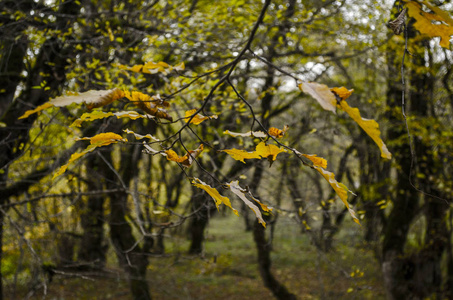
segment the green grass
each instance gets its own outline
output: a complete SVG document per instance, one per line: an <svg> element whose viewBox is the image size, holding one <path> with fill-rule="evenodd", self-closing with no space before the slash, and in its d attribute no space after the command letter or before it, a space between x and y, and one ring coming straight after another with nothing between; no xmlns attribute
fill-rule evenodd
<svg viewBox="0 0 453 300"><path fill-rule="evenodd" d="M206 233L205 250L202 256L190 256L186 254L189 243L185 237L175 234L170 234L166 241L166 254L162 256L150 256L148 280L153 299L274 299L272 295L263 285L257 269L256 251L251 232L245 232L242 219L235 216L213 218ZM300 228L290 220L281 217L277 225L272 251L273 272L277 279L301 299L385 299L384 291L378 264L373 257L372 251L360 244L361 239L356 225L352 224L350 228L343 230L340 234L334 251L326 254L318 252L311 243L308 235L300 233ZM112 273L91 279L55 277L54 281L49 285L47 299L130 299L127 282L118 267L111 264Z"/></svg>

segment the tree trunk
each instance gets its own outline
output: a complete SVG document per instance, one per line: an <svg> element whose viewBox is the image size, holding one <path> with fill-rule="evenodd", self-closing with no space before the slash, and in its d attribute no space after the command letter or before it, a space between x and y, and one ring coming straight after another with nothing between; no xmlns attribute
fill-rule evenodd
<svg viewBox="0 0 453 300"><path fill-rule="evenodd" d="M109 221L110 231L110 237L118 259L119 265L124 269L128 276L129 284L131 293L134 300L150 300L151 298L146 278L146 273L148 264L147 253L151 244L147 242L148 237L146 237L143 246L139 245L132 232L132 228L130 224L126 219L128 208L127 202L128 198L128 193L125 191L110 195L110 217ZM134 170L138 170L138 162L141 151L141 145L135 145L131 153L124 151L121 152L121 163L120 170L116 173L112 170L107 181L110 184L116 184L125 185L125 188L129 188L129 184L134 174ZM107 163L113 168L113 163L112 152L107 159Z"/></svg>
<svg viewBox="0 0 453 300"><path fill-rule="evenodd" d="M271 260L270 256L271 248L269 243L265 236L265 228L256 219L253 228L253 235L257 251L258 261L258 268L262 279L265 285L273 294L277 299L288 300L297 299L295 295L289 292L286 287L276 280L271 271Z"/></svg>
<svg viewBox="0 0 453 300"><path fill-rule="evenodd" d="M105 253L107 249L104 243L104 199L105 195L95 195L93 196L89 196L86 203L82 204L81 225L83 229L83 233L78 254L78 260L90 268L102 268L105 264ZM102 161L97 155L91 155L86 159L87 169L87 173L89 177L87 181L88 189L92 191L97 190L102 190L104 186L102 182L107 176L108 169Z"/></svg>
<svg viewBox="0 0 453 300"><path fill-rule="evenodd" d="M441 263L443 253L451 239L448 235L446 216L448 204L438 198L442 194L435 189L436 184L434 179L442 173L442 165L427 142L428 137L412 134L415 153L411 153L404 122L401 115L397 120L396 115L391 119L393 125L389 131L389 138L395 140L404 138L408 143L403 144L399 142L393 151L396 160L399 164L396 181L396 194L393 200L393 207L384 230L383 252L383 262L382 266L385 283L389 299L423 299L432 297L443 299ZM435 75L429 72L434 71L430 54L429 43L425 41L413 42L416 53L412 56L414 68L425 68L428 64L430 69L418 70L413 70L410 79L410 92L406 99L409 105L408 110L410 115L416 116L416 120L422 121L427 119L430 115L433 96ZM405 246L409 229L416 216L423 213L426 219L425 238L424 244L421 249L407 253ZM388 104L390 108L399 108L402 100L401 88L397 82L397 78L389 78ZM390 73L396 69L397 62L394 53L388 53ZM408 30L408 38L416 37L411 20ZM430 134L434 134L434 129L429 127L430 122L426 122L425 127ZM423 210L419 209L419 203L423 200ZM424 176L410 176L415 174Z"/></svg>
<svg viewBox="0 0 453 300"><path fill-rule="evenodd" d="M296 299L296 296L288 291L285 286L278 281L271 272L271 259L270 254L272 249L271 244L266 237L265 228L256 219L253 224L253 234L255 245L257 250L258 266L259 271L264 284L273 294L277 299L286 300ZM258 189L263 173L263 166L262 162L256 163L254 174L249 187L253 194L257 196L256 190ZM267 224L269 220L264 213L263 217Z"/></svg>
<svg viewBox="0 0 453 300"><path fill-rule="evenodd" d="M120 266L125 270L129 278L129 283L132 296L134 300L150 300L151 298L146 278L146 273L148 262L147 257L143 252L140 246L136 245L136 241L132 234L132 229L125 217L127 209L127 194L123 193L118 193L110 197L110 236L115 249Z"/></svg>
<svg viewBox="0 0 453 300"><path fill-rule="evenodd" d="M197 211L195 215L190 219L189 231L191 242L189 250L189 254L201 254L203 250L204 231L207 226L209 222L210 217L216 212L215 207L209 203L210 199L206 198L196 187L192 186L192 196L191 200L193 212Z"/></svg>

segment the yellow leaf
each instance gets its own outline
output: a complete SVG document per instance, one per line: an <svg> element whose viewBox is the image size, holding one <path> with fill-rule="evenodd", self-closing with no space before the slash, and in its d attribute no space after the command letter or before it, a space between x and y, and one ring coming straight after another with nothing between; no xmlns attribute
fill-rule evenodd
<svg viewBox="0 0 453 300"><path fill-rule="evenodd" d="M335 114L337 101L334 95L331 91L326 85L313 82L304 82L299 85L299 89L305 93L310 95L326 110L331 111Z"/></svg>
<svg viewBox="0 0 453 300"><path fill-rule="evenodd" d="M388 159L391 159L392 155L388 150L386 146L380 137L381 133L379 129L379 124L374 120L370 119L366 119L361 117L359 109L350 107L346 101L340 101L339 107L345 111L366 133L370 136L380 149L381 153L381 157Z"/></svg>
<svg viewBox="0 0 453 300"><path fill-rule="evenodd" d="M70 158L66 164L60 167L59 171L58 171L53 175L52 180L53 180L60 175L62 175L67 169L70 164L81 157L87 153L92 151L95 148L90 148L89 150L88 148L83 151L78 153L73 153Z"/></svg>
<svg viewBox="0 0 453 300"><path fill-rule="evenodd" d="M90 140L90 145L86 149L81 152L76 153L72 154L68 162L64 165L53 175L52 180L61 175L65 172L70 164L84 155L92 151L98 147L104 146L119 142L119 141L123 141L127 142L127 139L122 138L120 135L114 133L108 132L110 133L102 133L90 138L90 137L81 138L75 140Z"/></svg>
<svg viewBox="0 0 453 300"><path fill-rule="evenodd" d="M44 104L39 106L32 110L28 110L20 117L17 119L23 119L27 118L31 115L35 113L39 112L45 109L49 108L53 106L54 105L48 102Z"/></svg>
<svg viewBox="0 0 453 300"><path fill-rule="evenodd" d="M162 100L158 94L152 97L148 95L144 94L140 92L134 91L131 92L125 91L125 97L131 101L138 107L147 113L156 117L166 119L172 121L172 117L168 114L166 110L160 107L168 107L169 103Z"/></svg>
<svg viewBox="0 0 453 300"><path fill-rule="evenodd" d="M78 140L89 140L91 145L96 145L96 147L100 146L104 146L119 142L120 141L127 142L127 139L123 138L119 135L111 132L106 132L108 133L101 133L96 135L92 137L87 137L75 139Z"/></svg>
<svg viewBox="0 0 453 300"><path fill-rule="evenodd" d="M232 209L235 214L239 215L237 210L233 208L230 201L227 197L220 195L220 193L214 188L197 178L195 178L192 182L193 185L199 188L204 190L214 199L217 209L219 209L219 205L223 203L225 205Z"/></svg>
<svg viewBox="0 0 453 300"><path fill-rule="evenodd" d="M434 12L441 18L443 19L443 21L451 26L453 26L453 20L448 13L437 7L432 5L426 1L419 1L425 5Z"/></svg>
<svg viewBox="0 0 453 300"><path fill-rule="evenodd" d="M120 69L129 70L135 72L141 73L150 74L162 73L166 75L167 74L173 70L179 71L183 71L185 68L185 66L183 62L175 66L172 66L164 62L160 62L156 63L152 62L146 62L148 63L137 65L135 65L130 67L122 65L118 65Z"/></svg>
<svg viewBox="0 0 453 300"><path fill-rule="evenodd" d="M335 87L330 90L335 94L341 98L341 100L345 100L346 99L352 94L354 90L353 89L349 90L347 88L343 87Z"/></svg>
<svg viewBox="0 0 453 300"><path fill-rule="evenodd" d="M226 184L234 194L235 194L252 210L255 214L260 224L261 223L266 228L266 224L263 218L259 208L249 200L247 198L245 195L245 190L240 187L238 183L238 181L233 181L228 184Z"/></svg>
<svg viewBox="0 0 453 300"><path fill-rule="evenodd" d="M169 69L168 71L171 71L171 66L164 62L160 62L156 63L152 62L147 62L143 67L142 73L154 74L160 72L161 72L165 74L169 73L167 71L167 69Z"/></svg>
<svg viewBox="0 0 453 300"><path fill-rule="evenodd" d="M351 215L355 223L361 224L360 223L354 211L351 209L347 200L348 196L349 189L344 185L337 182L333 173L327 171L320 167L316 166L312 167L319 172L327 181L335 191L336 193L340 198L348 210Z"/></svg>
<svg viewBox="0 0 453 300"><path fill-rule="evenodd" d="M287 151L283 149L271 144L267 145L266 144L265 142L261 142L257 145L256 150L256 154L262 157L263 158L268 158L273 160L271 161L275 161L278 154Z"/></svg>
<svg viewBox="0 0 453 300"><path fill-rule="evenodd" d="M286 132L289 128L289 126L285 125L285 127L281 130L277 128L273 127L269 128L268 133L272 136L276 137L277 138L282 138L285 134Z"/></svg>
<svg viewBox="0 0 453 300"><path fill-rule="evenodd" d="M202 143L196 150L191 150L185 155L180 157L176 152L171 149L164 152L167 154L167 160L174 161L180 163L185 167L190 167L193 162L194 158L198 157L199 155L203 150L204 148Z"/></svg>
<svg viewBox="0 0 453 300"><path fill-rule="evenodd" d="M307 154L299 154L305 157L311 161L312 161L313 165L316 166L323 168L327 168L327 160L321 157L319 157L315 154L311 155Z"/></svg>
<svg viewBox="0 0 453 300"><path fill-rule="evenodd" d="M225 152L230 155L233 159L238 160L244 163L245 163L244 159L260 159L260 156L254 152L248 152L243 150L233 149L225 149L227 150L222 150L220 151Z"/></svg>
<svg viewBox="0 0 453 300"><path fill-rule="evenodd" d="M280 148L274 145L266 145L265 142L260 142L256 147L255 152L249 152L242 150L234 149L220 150L229 154L233 159L238 160L245 163L244 159L255 159L268 158L271 162L276 160L277 155L282 152L286 152L286 150Z"/></svg>
<svg viewBox="0 0 453 300"><path fill-rule="evenodd" d="M81 124L85 121L92 121L98 119L102 119L111 116L113 116L113 113L109 112L95 111L91 111L93 112L85 113L79 118L74 121L70 126L71 127L81 127Z"/></svg>
<svg viewBox="0 0 453 300"><path fill-rule="evenodd" d="M79 118L74 121L70 126L71 127L81 127L81 124L85 121L93 121L93 120L106 118L112 116L116 116L118 119L123 118L129 118L133 120L140 118L154 118L154 116L148 114L144 115L139 113L135 111L129 111L113 112L93 111L91 112L85 113Z"/></svg>
<svg viewBox="0 0 453 300"><path fill-rule="evenodd" d="M251 131L244 133L238 133L232 132L228 130L226 130L222 133L227 134L233 137L239 137L237 136L244 137L250 137L265 138L267 137L266 133L265 133L261 131Z"/></svg>
<svg viewBox="0 0 453 300"><path fill-rule="evenodd" d="M408 14L416 20L414 26L420 33L428 35L430 37L441 37L440 46L447 49L451 48L450 47L450 38L453 34L453 22L451 18L445 13L438 14L439 12L443 12L439 9L435 9L425 1L421 3L423 3L429 7L434 11L438 13L437 14L424 12L420 4L414 1L405 1L408 9Z"/></svg>
<svg viewBox="0 0 453 300"><path fill-rule="evenodd" d="M137 113L139 112L133 111L122 111L113 113L118 119L123 118L129 118L133 120L140 118L144 118L148 119L150 118L154 118L154 116L147 114L145 115Z"/></svg>
<svg viewBox="0 0 453 300"><path fill-rule="evenodd" d="M171 161L180 162L184 159L181 159L174 150L170 149L170 150L165 151L167 155L167 159Z"/></svg>
<svg viewBox="0 0 453 300"><path fill-rule="evenodd" d="M197 125L203 122L204 120L209 119L217 119L218 116L217 115L209 116L204 116L201 114L196 114L192 119L190 123ZM187 123L192 116L197 110L198 109L191 109L193 110L186 111L185 114L185 120Z"/></svg>
<svg viewBox="0 0 453 300"><path fill-rule="evenodd" d="M142 63L141 65L135 65L129 68L128 69L131 71L136 72L138 73L142 71L143 67ZM126 68L127 70L127 66Z"/></svg>

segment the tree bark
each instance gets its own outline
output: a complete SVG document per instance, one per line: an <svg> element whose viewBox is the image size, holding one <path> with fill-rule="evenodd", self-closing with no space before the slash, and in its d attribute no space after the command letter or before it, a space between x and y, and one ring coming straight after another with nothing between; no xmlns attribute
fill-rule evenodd
<svg viewBox="0 0 453 300"><path fill-rule="evenodd" d="M258 267L260 274L265 286L270 290L277 299L288 300L297 299L295 295L289 292L286 287L276 280L271 271L271 260L270 255L271 249L269 241L265 238L265 229L256 219L253 228L253 235L257 251L258 263Z"/></svg>
<svg viewBox="0 0 453 300"><path fill-rule="evenodd" d="M434 297L442 300L445 296L442 287L442 273L441 268L442 256L452 238L448 234L446 219L448 204L437 197L443 196L436 188L435 178L442 173L442 166L427 142L429 138L412 133L414 153L411 153L409 141L404 144L399 143L392 151L399 166L396 181L396 194L393 200L393 207L384 230L383 252L383 262L382 266L385 283L389 299L422 299ZM435 84L430 54L429 43L425 41L413 42L413 46L416 52L413 56L413 68L423 68L430 65L429 71L413 70L409 81L411 89L406 99L409 105L408 113L420 120L426 120L434 110L430 109L432 103ZM410 226L416 217L423 213L426 219L425 240L421 248L411 252L406 251L405 247ZM390 78L389 82L388 103L391 108L399 107L401 102L401 90L394 78ZM394 116L391 120L393 124L389 131L389 137L394 140L404 138L408 140L404 122L400 116L398 121ZM394 53L388 53L390 73L396 64ZM408 38L416 37L411 20L408 30ZM425 126L431 135L435 132L428 121ZM427 179L421 179L414 174L422 174Z"/></svg>
<svg viewBox="0 0 453 300"><path fill-rule="evenodd" d="M110 217L109 221L110 231L110 237L118 259L119 265L124 269L128 276L129 284L131 293L134 300L150 300L151 298L146 278L146 274L148 263L147 255L146 254L149 250L150 243L145 242L149 238L145 236L145 241L141 247L132 233L132 228L130 224L126 219L128 208L127 202L128 195L126 191L116 194L112 194L110 198ZM124 151L121 152L121 163L120 170L116 173L112 170L107 181L112 184L128 187L134 173L132 170L137 170L141 147L141 145L135 145L131 154ZM108 158L108 163L113 169L113 163L112 152Z"/></svg>
<svg viewBox="0 0 453 300"><path fill-rule="evenodd" d="M83 229L83 234L80 243L80 249L78 255L78 261L90 268L100 268L104 266L106 258L105 253L107 249L104 243L104 207L105 197L102 195L96 195L94 196L90 196L83 205L81 217L81 225ZM90 176L87 181L89 191L90 190L102 190L104 186L103 183L106 177L108 170L105 165L100 159L99 156L92 155L87 158L87 173Z"/></svg>
<svg viewBox="0 0 453 300"><path fill-rule="evenodd" d="M193 212L197 211L195 215L190 219L189 232L191 240L190 247L188 253L191 254L201 254L203 250L204 231L207 226L209 222L210 217L215 213L215 207L212 206L209 199L204 196L196 187L192 186L192 199L191 197L192 210Z"/></svg>
<svg viewBox="0 0 453 300"><path fill-rule="evenodd" d="M271 251L271 243L267 239L265 229L256 219L253 226L253 234L255 245L257 250L258 266L259 271L264 284L273 294L277 299L288 300L296 299L296 296L288 291L285 286L278 281L271 272L271 259L270 255ZM263 174L263 166L262 162L256 163L256 165L252 180L249 187L255 196L258 188ZM269 221L265 214L263 217L267 223Z"/></svg>
<svg viewBox="0 0 453 300"><path fill-rule="evenodd" d="M67 59L72 56L74 52L73 47L64 47L64 43L58 38L49 38L43 43L37 56L35 65L28 72L28 80L24 81L20 76L25 67L24 63L29 41L23 34L24 30L28 28L27 22L19 22L10 28L6 32L0 29L1 48L6 50L0 57L0 85L4 91L0 92L0 121L7 126L0 127L0 168L2 172L0 188L5 188L9 165L22 154L22 145L27 142L29 131L37 116L32 116L24 120L17 120L26 110L44 103L52 95L56 95L65 79L65 68L67 64ZM67 15L76 15L81 7L75 2L71 1L64 1L59 5L58 14L54 28L63 32L69 27ZM37 3L29 0L18 3L9 0L3 3L5 9L13 10L18 9L27 16ZM33 86L40 86L44 79L42 74L50 74L46 79L47 83L47 92L42 89L34 89ZM17 100L13 102L17 87L22 83L24 84L24 88ZM0 206L8 203L9 197L0 194ZM0 249L4 241L0 240ZM4 232L0 232L1 238ZM0 290L3 282L0 282ZM0 293L0 299L4 296ZM31 106L24 105L25 102ZM5 228L1 226L1 231Z"/></svg>

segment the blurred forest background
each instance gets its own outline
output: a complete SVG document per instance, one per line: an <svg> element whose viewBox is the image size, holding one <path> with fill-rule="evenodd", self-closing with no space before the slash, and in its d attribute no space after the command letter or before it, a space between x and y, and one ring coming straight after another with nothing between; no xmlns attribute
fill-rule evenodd
<svg viewBox="0 0 453 300"><path fill-rule="evenodd" d="M105 0L0 0L0 219L1 299L270 299L453 299L453 169L453 83L451 46L447 37L453 35L451 21L452 1L434 0L419 6L435 25L443 26L438 38L420 33L410 15L398 36L388 25L410 1L373 0L226 0L222 1L192 0ZM88 108L77 104L48 109L18 121L24 113L68 91L82 92L115 88L157 95L170 104L167 119L105 118L71 126ZM336 179L354 192L347 198L361 222L358 226L328 183L310 167L309 161L288 153L280 153L276 161L248 160L244 164L217 150L237 148L253 150L259 139L226 136L223 131L242 132L260 129L257 120L266 128L290 126L280 143L325 158ZM393 157L388 159L381 158L378 146L340 109L336 114L323 110L319 103L298 89L297 80L355 89L348 102L365 117L379 122L381 135ZM143 141L123 132L126 128L161 140L153 149L173 149L180 154L204 144L205 150L189 168L144 151ZM128 138L129 142L97 148L72 164L62 176L51 178L73 153L85 148L88 143L74 139L111 131ZM263 227L250 209L222 187L223 182L237 180L273 211L261 213L268 226ZM222 205L218 211L212 197L190 183L195 176L230 198L239 215ZM219 115L196 126L184 127L184 111L202 108L205 115ZM111 113L135 109L126 101L94 109ZM158 64L147 73L127 68L151 62Z"/></svg>

